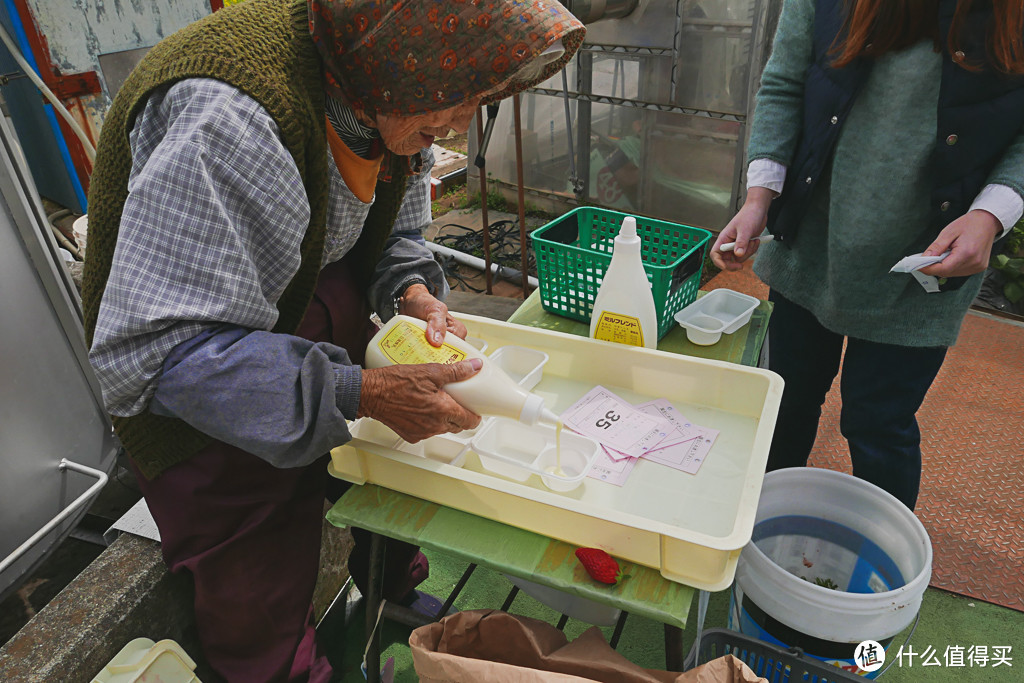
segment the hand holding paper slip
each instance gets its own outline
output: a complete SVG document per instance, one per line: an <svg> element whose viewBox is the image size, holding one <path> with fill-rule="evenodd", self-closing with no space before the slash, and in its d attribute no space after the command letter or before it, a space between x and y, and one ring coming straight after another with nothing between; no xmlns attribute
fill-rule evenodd
<svg viewBox="0 0 1024 683"><path fill-rule="evenodd" d="M926 292L939 292L938 278L918 272L921 269L942 261L952 252L947 251L940 255L926 256L921 253L905 257L898 262L890 269L890 273L909 273L919 282Z"/></svg>

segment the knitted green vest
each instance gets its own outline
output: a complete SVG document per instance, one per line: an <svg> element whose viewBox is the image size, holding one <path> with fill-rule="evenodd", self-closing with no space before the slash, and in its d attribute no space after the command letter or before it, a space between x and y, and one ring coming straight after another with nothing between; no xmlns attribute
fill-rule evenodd
<svg viewBox="0 0 1024 683"><path fill-rule="evenodd" d="M179 31L155 46L126 80L104 120L89 195L89 252L84 271L82 295L87 343L91 346L100 302L109 275L132 163L128 136L137 114L153 90L183 79L197 77L216 78L234 86L261 103L277 123L285 146L293 157L310 201L310 222L301 244L301 266L277 303L279 317L273 331L292 334L301 322L316 286L324 248L329 182L322 63L309 35L306 0L248 0L215 13ZM111 418L122 444L144 475L151 479L170 466L184 460L211 442L213 438L176 419L154 415L147 410L137 416ZM350 258L360 282L367 283L396 218L403 197L408 166L407 157L388 156L390 182L378 182L375 201Z"/></svg>

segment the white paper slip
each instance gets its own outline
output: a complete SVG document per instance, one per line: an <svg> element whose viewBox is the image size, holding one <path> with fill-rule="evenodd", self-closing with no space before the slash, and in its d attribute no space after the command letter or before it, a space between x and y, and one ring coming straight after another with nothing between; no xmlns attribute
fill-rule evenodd
<svg viewBox="0 0 1024 683"><path fill-rule="evenodd" d="M625 457L619 460L613 460L606 449L602 449L587 476L620 487L626 482L639 458Z"/></svg>
<svg viewBox="0 0 1024 683"><path fill-rule="evenodd" d="M699 435L694 439L665 448L649 451L643 455L644 459L692 474L696 474L705 459L720 431L711 428L703 427L698 427Z"/></svg>
<svg viewBox="0 0 1024 683"><path fill-rule="evenodd" d="M952 252L947 251L942 254L931 256L925 256L921 253L916 254L905 257L895 264L890 270L890 272L903 273L909 273L942 261Z"/></svg>
<svg viewBox="0 0 1024 683"><path fill-rule="evenodd" d="M633 407L603 387L596 386L560 416L564 424L580 434L593 438L601 443L632 457L638 457L655 446L675 430L675 426L666 419L649 415Z"/></svg>
<svg viewBox="0 0 1024 683"><path fill-rule="evenodd" d="M666 398L657 399L635 406L639 410L648 414L666 419L675 426L675 431L669 433L664 440L655 446L652 450L664 448L693 439L700 435L700 428L689 422Z"/></svg>
<svg viewBox="0 0 1024 683"><path fill-rule="evenodd" d="M926 292L933 293L940 291L939 286L939 279L935 276L917 272L922 268L938 263L945 259L951 252L947 251L940 255L932 256L925 256L921 253L905 257L898 262L890 269L890 273L910 273Z"/></svg>
<svg viewBox="0 0 1024 683"><path fill-rule="evenodd" d="M604 445L600 446L607 456L612 460L616 462L627 459L634 457L622 452Z"/></svg>

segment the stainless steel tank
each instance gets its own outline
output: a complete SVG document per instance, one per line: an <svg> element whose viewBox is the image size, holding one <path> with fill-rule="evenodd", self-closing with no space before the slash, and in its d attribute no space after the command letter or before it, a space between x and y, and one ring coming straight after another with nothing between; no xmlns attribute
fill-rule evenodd
<svg viewBox="0 0 1024 683"><path fill-rule="evenodd" d="M62 260L17 140L6 120L0 117L0 340L0 600L15 588L64 538L84 514L89 502L102 488L116 460L117 443L101 401L99 387L87 361L79 297Z"/></svg>

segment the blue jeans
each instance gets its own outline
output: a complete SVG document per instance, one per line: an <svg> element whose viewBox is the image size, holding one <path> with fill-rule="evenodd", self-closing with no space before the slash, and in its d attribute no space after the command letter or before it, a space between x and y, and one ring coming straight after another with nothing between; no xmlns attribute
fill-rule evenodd
<svg viewBox="0 0 1024 683"><path fill-rule="evenodd" d="M783 377L785 386L768 462L768 470L805 466L815 441L823 403L842 362L840 428L849 445L854 475L885 489L913 510L917 500L921 470L920 433L915 415L945 358L947 347L911 347L871 342L851 337L847 338L846 353L843 357L844 336L825 329L810 312L772 290L769 298L774 304L769 329L769 368Z"/></svg>

